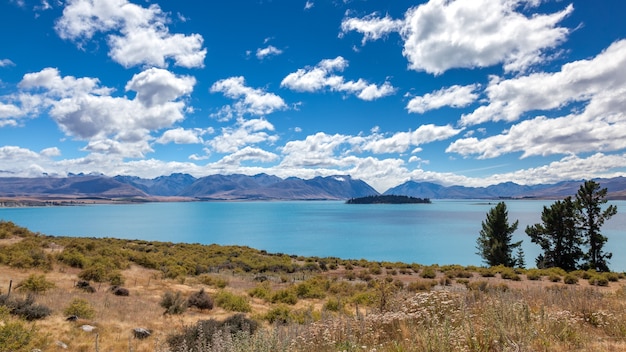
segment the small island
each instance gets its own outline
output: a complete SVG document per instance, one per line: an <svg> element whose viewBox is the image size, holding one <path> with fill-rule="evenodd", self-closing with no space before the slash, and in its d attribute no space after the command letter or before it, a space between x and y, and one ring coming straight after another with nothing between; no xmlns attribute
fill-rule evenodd
<svg viewBox="0 0 626 352"><path fill-rule="evenodd" d="M429 198L420 198L401 195L373 195L371 196L362 197L356 198L352 198L346 201L346 204L430 204L431 202Z"/></svg>

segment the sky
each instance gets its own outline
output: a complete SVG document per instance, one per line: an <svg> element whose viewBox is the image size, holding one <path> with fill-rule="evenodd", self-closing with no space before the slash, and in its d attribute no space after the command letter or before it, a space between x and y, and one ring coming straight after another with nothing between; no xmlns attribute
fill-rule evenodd
<svg viewBox="0 0 626 352"><path fill-rule="evenodd" d="M446 185L485 186L506 182L528 185L626 175L626 2L622 0L433 0L427 1L307 0L159 1L147 0L0 0L0 177L66 176L71 173L129 175L150 178L181 172L200 177L215 174L270 174L285 178L347 175L363 180L381 192L410 180Z"/></svg>

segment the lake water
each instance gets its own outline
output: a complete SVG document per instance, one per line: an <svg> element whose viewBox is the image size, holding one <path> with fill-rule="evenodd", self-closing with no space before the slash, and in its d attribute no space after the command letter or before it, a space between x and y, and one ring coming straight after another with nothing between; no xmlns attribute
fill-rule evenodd
<svg viewBox="0 0 626 352"><path fill-rule="evenodd" d="M272 252L310 256L331 257L426 264L439 264L482 265L482 260L476 253L476 240L486 213L497 203L481 200L433 200L433 204L393 205L347 205L342 202L328 201L248 202L197 202L19 208L0 208L0 219L12 221L33 231L51 235L122 238L177 242L247 246ZM551 205L553 201L517 200L507 202L510 223L518 219L520 223L513 240L522 240L527 266L532 267L540 250L524 233L525 227L539 222L543 205ZM610 202L618 207L618 214L604 224L602 231L609 239L604 249L614 254L609 267L615 271L626 271L626 201Z"/></svg>

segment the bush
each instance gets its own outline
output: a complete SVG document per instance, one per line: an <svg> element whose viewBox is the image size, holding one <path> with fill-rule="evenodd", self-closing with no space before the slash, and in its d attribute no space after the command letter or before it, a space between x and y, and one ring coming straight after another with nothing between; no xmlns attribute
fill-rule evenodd
<svg viewBox="0 0 626 352"><path fill-rule="evenodd" d="M422 271L420 275L422 278L433 279L436 277L436 272L434 268L430 267L425 267Z"/></svg>
<svg viewBox="0 0 626 352"><path fill-rule="evenodd" d="M112 286L111 289L110 289L113 294L117 296L129 296L129 290L123 287L116 286Z"/></svg>
<svg viewBox="0 0 626 352"><path fill-rule="evenodd" d="M87 300L80 298L74 298L69 305L63 312L66 316L74 315L81 318L89 319L95 317L95 311L94 309Z"/></svg>
<svg viewBox="0 0 626 352"><path fill-rule="evenodd" d="M36 331L32 326L28 327L21 321L16 320L14 321L8 317L9 311L7 307L0 307L0 319L3 323L0 326L0 344L2 351L29 351L34 350L31 344L36 335Z"/></svg>
<svg viewBox="0 0 626 352"><path fill-rule="evenodd" d="M228 311L241 312L250 312L251 308L250 304L245 297L236 295L227 291L221 290L223 291L218 292L215 298L215 304L220 307Z"/></svg>
<svg viewBox="0 0 626 352"><path fill-rule="evenodd" d="M92 287L88 281L83 280L79 280L76 284L76 287L84 291L89 293L93 293L96 292L95 288Z"/></svg>
<svg viewBox="0 0 626 352"><path fill-rule="evenodd" d="M548 279L552 282L560 282L562 277L554 273L550 273L552 274L549 274Z"/></svg>
<svg viewBox="0 0 626 352"><path fill-rule="evenodd" d="M34 295L30 294L24 299L10 297L7 295L0 295L0 307L4 307L8 310L10 314L15 315L30 321L42 319L50 315L51 311L48 307L34 303Z"/></svg>
<svg viewBox="0 0 626 352"><path fill-rule="evenodd" d="M571 284L569 285L576 284L577 284L579 279L578 278L576 275L572 274L567 274L564 278L563 280L565 284Z"/></svg>
<svg viewBox="0 0 626 352"><path fill-rule="evenodd" d="M18 289L23 290L34 293L43 293L48 290L55 287L54 283L47 280L46 279L45 275L41 274L39 275L35 274L31 274L28 278L19 283L16 287Z"/></svg>
<svg viewBox="0 0 626 352"><path fill-rule="evenodd" d="M263 319L271 324L288 325L292 319L291 316L291 310L287 306L283 305L278 306L271 309L264 315L263 314Z"/></svg>
<svg viewBox="0 0 626 352"><path fill-rule="evenodd" d="M417 291L430 291L433 287L437 285L437 282L434 280L416 280L418 281L411 282L408 284L407 289L414 292Z"/></svg>
<svg viewBox="0 0 626 352"><path fill-rule="evenodd" d="M177 292L166 291L163 295L159 305L165 309L165 312L162 314L168 314L172 315L177 314L181 314L185 312L187 308L187 301L182 297L181 292L177 291Z"/></svg>
<svg viewBox="0 0 626 352"><path fill-rule="evenodd" d="M212 344L214 339L219 336L220 330L226 334L235 335L241 333L251 335L256 331L258 324L254 321L247 318L242 314L237 314L228 318L224 321L220 323L214 319L204 320L198 321L195 325L184 327L182 333L168 336L167 342L171 349L175 351L179 351L200 352L212 350Z"/></svg>
<svg viewBox="0 0 626 352"><path fill-rule="evenodd" d="M591 277L588 281L590 285L599 286L607 286L609 285L609 281L606 277L602 275L596 274L595 276Z"/></svg>
<svg viewBox="0 0 626 352"><path fill-rule="evenodd" d="M529 280L538 281L536 280L541 280L542 276L541 271L539 270L533 269L535 270L529 270L526 274L527 279Z"/></svg>
<svg viewBox="0 0 626 352"><path fill-rule="evenodd" d="M329 311L338 312L342 309L343 305L339 299L335 298L329 298L325 304L324 305L324 309Z"/></svg>
<svg viewBox="0 0 626 352"><path fill-rule="evenodd" d="M193 293L188 299L186 304L190 307L195 307L201 310L209 310L213 309L214 304L213 300L204 290L204 288L201 288L200 291Z"/></svg>
<svg viewBox="0 0 626 352"><path fill-rule="evenodd" d="M287 304L294 305L298 302L298 298L294 291L289 289L285 289L276 292L272 295L270 299L271 303L283 303Z"/></svg>

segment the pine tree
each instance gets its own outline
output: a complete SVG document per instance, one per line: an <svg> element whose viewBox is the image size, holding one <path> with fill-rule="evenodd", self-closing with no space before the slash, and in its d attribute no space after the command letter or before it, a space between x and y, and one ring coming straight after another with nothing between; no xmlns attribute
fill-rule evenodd
<svg viewBox="0 0 626 352"><path fill-rule="evenodd" d="M602 248L608 239L600 233L600 229L606 220L607 220L617 213L617 208L613 205L608 206L604 211L602 207L606 202L607 188L601 189L597 182L591 180L585 182L580 188L576 195L576 202L579 213L578 221L589 249L584 257L586 261L585 267L598 271L609 271L608 264L608 260L612 258L612 253L605 253Z"/></svg>
<svg viewBox="0 0 626 352"><path fill-rule="evenodd" d="M579 230L577 224L577 206L570 196L561 201L557 201L548 208L544 206L541 218L544 223L526 227L526 234L531 238L531 242L538 244L542 248L543 253L537 257L536 262L538 268L543 268L558 267L568 271L576 270L579 262L583 256L583 250L580 248L583 243L582 233Z"/></svg>
<svg viewBox="0 0 626 352"><path fill-rule="evenodd" d="M492 266L503 265L509 267L513 267L517 265L518 260L513 258L513 250L521 246L522 241L511 243L512 235L518 227L519 221L515 221L511 226L508 222L508 212L505 202L500 202L486 214L486 220L482 222L482 229L477 240L477 254L481 256L487 265Z"/></svg>

